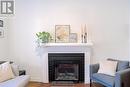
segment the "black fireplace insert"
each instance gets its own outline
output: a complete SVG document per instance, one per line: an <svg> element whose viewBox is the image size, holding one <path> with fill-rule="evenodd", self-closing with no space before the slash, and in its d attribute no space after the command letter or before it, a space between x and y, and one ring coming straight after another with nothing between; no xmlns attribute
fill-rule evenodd
<svg viewBox="0 0 130 87"><path fill-rule="evenodd" d="M49 82L56 81L67 81L80 82L84 82L84 53L49 53L48 56L49 68L48 66L49 70Z"/></svg>

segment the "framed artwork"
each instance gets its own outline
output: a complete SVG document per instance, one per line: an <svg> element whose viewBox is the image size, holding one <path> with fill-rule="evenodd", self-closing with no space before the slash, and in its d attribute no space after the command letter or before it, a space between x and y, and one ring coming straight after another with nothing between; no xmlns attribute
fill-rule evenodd
<svg viewBox="0 0 130 87"><path fill-rule="evenodd" d="M4 30L0 29L0 38L3 38L4 36Z"/></svg>
<svg viewBox="0 0 130 87"><path fill-rule="evenodd" d="M70 29L70 25L56 25L55 28L55 42L58 43L68 43L69 41Z"/></svg>
<svg viewBox="0 0 130 87"><path fill-rule="evenodd" d="M3 27L3 20L0 20L0 27Z"/></svg>
<svg viewBox="0 0 130 87"><path fill-rule="evenodd" d="M70 43L77 43L77 33L70 33L69 40Z"/></svg>
<svg viewBox="0 0 130 87"><path fill-rule="evenodd" d="M3 27L3 20L0 20L0 27Z"/></svg>

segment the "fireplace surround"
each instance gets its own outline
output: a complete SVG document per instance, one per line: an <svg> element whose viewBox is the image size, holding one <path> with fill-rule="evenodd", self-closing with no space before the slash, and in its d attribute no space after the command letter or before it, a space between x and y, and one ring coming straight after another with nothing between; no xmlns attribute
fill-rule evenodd
<svg viewBox="0 0 130 87"><path fill-rule="evenodd" d="M48 53L48 62L49 78L49 82L58 81L67 81L80 82L84 82L84 77L85 75L84 70L85 72L84 67L85 69L84 62L84 55L85 57L84 53Z"/></svg>
<svg viewBox="0 0 130 87"><path fill-rule="evenodd" d="M90 59L92 58L92 51L93 43L89 42L87 43L49 43L45 44L40 47L40 58L42 59L41 64L42 64L41 71L42 74L40 75L42 75L41 78L35 78L38 79L40 81L42 81L44 83L49 83L49 70L48 66L49 68L48 64L49 66L48 62L49 64L48 59L49 59L48 57L48 53L84 53L84 82L85 84L89 84L90 82L90 80L89 71L90 73L89 69L90 71L89 67L90 63Z"/></svg>

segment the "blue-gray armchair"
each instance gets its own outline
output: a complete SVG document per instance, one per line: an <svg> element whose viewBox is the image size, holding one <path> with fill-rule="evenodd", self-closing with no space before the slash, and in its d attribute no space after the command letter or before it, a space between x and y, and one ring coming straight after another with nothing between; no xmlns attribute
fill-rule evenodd
<svg viewBox="0 0 130 87"><path fill-rule="evenodd" d="M115 76L105 75L106 74L97 73L100 66L99 64L94 64L90 65L90 87L92 83L92 82L96 82L101 84L106 87L130 87L130 72L129 61L121 61L109 59L107 60L114 61L118 61L117 69L116 72Z"/></svg>

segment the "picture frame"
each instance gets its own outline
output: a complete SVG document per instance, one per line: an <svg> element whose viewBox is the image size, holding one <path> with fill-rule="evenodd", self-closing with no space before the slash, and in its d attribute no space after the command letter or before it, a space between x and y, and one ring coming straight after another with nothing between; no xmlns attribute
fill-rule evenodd
<svg viewBox="0 0 130 87"><path fill-rule="evenodd" d="M3 20L0 20L0 27L3 27Z"/></svg>
<svg viewBox="0 0 130 87"><path fill-rule="evenodd" d="M70 43L77 43L77 33L70 33L69 40Z"/></svg>
<svg viewBox="0 0 130 87"><path fill-rule="evenodd" d="M55 25L55 42L58 43L68 43L69 41L70 29L70 25Z"/></svg>
<svg viewBox="0 0 130 87"><path fill-rule="evenodd" d="M4 36L4 30L2 29L0 29L0 38L3 38Z"/></svg>

